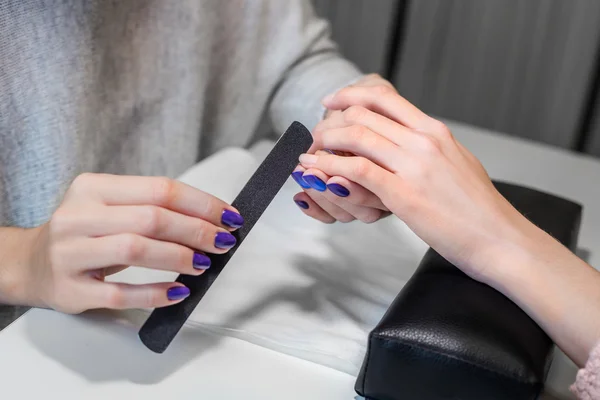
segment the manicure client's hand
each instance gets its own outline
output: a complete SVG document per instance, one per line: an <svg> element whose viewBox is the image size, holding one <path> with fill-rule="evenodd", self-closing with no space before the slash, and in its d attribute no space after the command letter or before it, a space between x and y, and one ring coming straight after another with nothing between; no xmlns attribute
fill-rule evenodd
<svg viewBox="0 0 600 400"><path fill-rule="evenodd" d="M304 213L324 223L332 223L338 221L344 223L350 222L356 219L366 223L371 223L389 215L389 211L382 203L377 196L362 186L341 176L330 176L324 172L315 168L307 169L300 164L292 174L293 179L300 185L303 191L294 196L294 200ZM375 73L366 76L351 86L353 88L374 88L382 86L394 91L392 84ZM313 129L313 135L318 136L320 132L336 125L341 117L342 111L332 108L328 108L324 119ZM311 154L327 154L331 152L315 145L307 152ZM333 95L327 97L322 101L326 108ZM342 154L339 150L336 154Z"/></svg>
<svg viewBox="0 0 600 400"><path fill-rule="evenodd" d="M338 177L350 185L356 184L371 206L379 207L370 196L376 196L383 206L399 217L419 236L440 254L470 276L497 289L527 312L577 365L582 366L600 337L600 273L522 215L497 191L480 162L456 140L445 125L420 111L387 85L378 85L370 87L346 87L323 103L333 111L314 133L315 141L313 149L329 149L353 154L344 156L318 152L302 155L300 161L305 174L321 173L326 177Z"/></svg>
<svg viewBox="0 0 600 400"><path fill-rule="evenodd" d="M456 140L445 125L420 111L387 85L346 87L325 102L328 108L335 111L315 129L313 149L330 149L352 154L354 156L341 156L320 152L303 155L300 160L305 181L321 175L330 183L332 179L339 180L357 193L360 200L357 206L391 211L405 222L413 231L444 256L474 276L481 276L490 252L512 251L517 244L522 244L531 228L530 224L498 193L480 162ZM302 193L294 199L308 202Z"/></svg>

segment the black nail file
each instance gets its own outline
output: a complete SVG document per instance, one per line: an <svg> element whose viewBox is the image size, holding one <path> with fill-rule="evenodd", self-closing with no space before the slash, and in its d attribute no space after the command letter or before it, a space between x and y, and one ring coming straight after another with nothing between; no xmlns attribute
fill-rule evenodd
<svg viewBox="0 0 600 400"><path fill-rule="evenodd" d="M141 341L151 350L157 353L163 353L167 348L213 283L272 201L297 165L299 155L307 151L313 142L310 132L300 122L294 122L277 142L274 147L232 203L232 206L238 209L245 220L244 226L233 233L237 240L237 244L225 254L211 256L211 267L200 276L180 275L176 280L189 288L191 292L190 296L180 303L167 307L155 309L141 328L139 334Z"/></svg>

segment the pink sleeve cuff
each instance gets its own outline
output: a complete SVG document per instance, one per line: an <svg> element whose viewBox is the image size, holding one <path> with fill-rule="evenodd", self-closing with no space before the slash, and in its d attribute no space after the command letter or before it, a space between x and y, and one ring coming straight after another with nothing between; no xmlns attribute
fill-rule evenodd
<svg viewBox="0 0 600 400"><path fill-rule="evenodd" d="M600 399L600 341L592 351L584 369L579 370L577 374L576 381L571 387L571 391L576 395L579 400L596 400Z"/></svg>

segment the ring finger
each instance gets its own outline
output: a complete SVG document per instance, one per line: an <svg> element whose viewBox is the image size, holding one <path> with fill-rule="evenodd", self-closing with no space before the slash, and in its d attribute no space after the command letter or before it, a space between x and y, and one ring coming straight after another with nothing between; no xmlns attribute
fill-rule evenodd
<svg viewBox="0 0 600 400"><path fill-rule="evenodd" d="M187 247L178 244L151 239L146 237L129 233L108 236L97 238L88 238L80 239L78 243L73 243L69 249L63 250L61 254L65 261L73 265L80 265L83 271L93 270L118 265L129 265L174 272L190 275L199 275L210 267L210 259L204 254L195 252Z"/></svg>
<svg viewBox="0 0 600 400"><path fill-rule="evenodd" d="M158 240L180 244L195 249L216 254L226 253L236 242L235 237L229 232L202 219L188 216L161 207L146 205L144 206L116 206L104 207L96 212L86 212L79 216L75 222L78 232L94 237L115 235L122 233L131 233Z"/></svg>

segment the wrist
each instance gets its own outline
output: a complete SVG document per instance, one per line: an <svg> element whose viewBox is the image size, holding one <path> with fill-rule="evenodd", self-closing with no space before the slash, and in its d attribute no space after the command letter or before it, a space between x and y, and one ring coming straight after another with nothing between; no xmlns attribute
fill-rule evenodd
<svg viewBox="0 0 600 400"><path fill-rule="evenodd" d="M31 253L38 236L40 228L33 228L29 229L19 228L0 228L0 303L4 304L23 305L32 305L36 303L33 295L28 288L30 279L32 266L31 261Z"/></svg>
<svg viewBox="0 0 600 400"><path fill-rule="evenodd" d="M540 281L539 276L546 274L555 265L568 265L576 256L568 249L546 232L527 221L529 225L525 230L522 226L515 236L495 248L491 253L489 267L485 269L485 273L480 280L510 297L512 293L524 290L530 290Z"/></svg>

